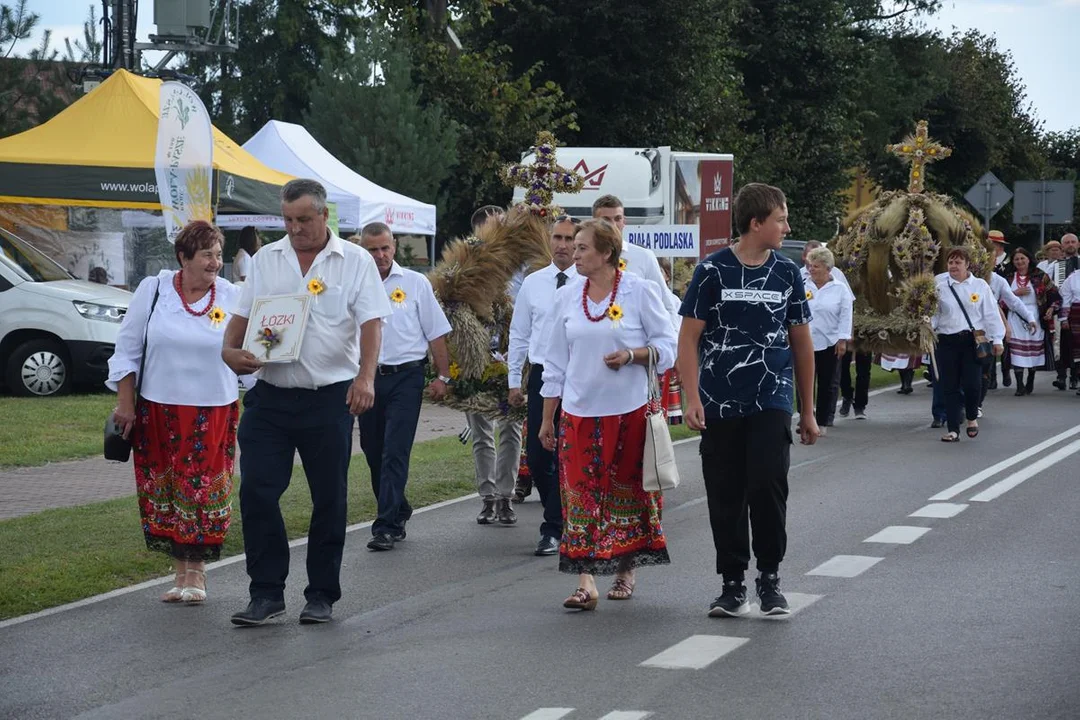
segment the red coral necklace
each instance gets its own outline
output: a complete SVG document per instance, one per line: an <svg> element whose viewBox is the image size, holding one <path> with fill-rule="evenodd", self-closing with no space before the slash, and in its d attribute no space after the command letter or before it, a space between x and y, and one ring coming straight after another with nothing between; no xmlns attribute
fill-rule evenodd
<svg viewBox="0 0 1080 720"><path fill-rule="evenodd" d="M1021 275L1017 272L1016 278L1016 282L1019 289L1023 289L1028 287L1030 283L1030 275Z"/></svg>
<svg viewBox="0 0 1080 720"><path fill-rule="evenodd" d="M204 309L200 311L195 311L187 301L182 290L182 270L179 270L174 277L174 286L182 302L184 308L191 316L200 317L208 314L215 304L216 293L215 284L211 285L209 291L209 301Z"/></svg>
<svg viewBox="0 0 1080 720"><path fill-rule="evenodd" d="M590 321L595 323L603 320L608 316L608 312L614 304L622 274L620 270L616 270L615 277L607 308L598 316L592 316L589 310L588 303L588 294L590 287L590 279L586 279L582 293L582 307L585 317Z"/></svg>

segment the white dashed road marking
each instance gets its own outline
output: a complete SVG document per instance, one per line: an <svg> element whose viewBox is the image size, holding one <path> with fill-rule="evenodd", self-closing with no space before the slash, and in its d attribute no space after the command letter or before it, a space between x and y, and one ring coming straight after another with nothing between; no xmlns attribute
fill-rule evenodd
<svg viewBox="0 0 1080 720"><path fill-rule="evenodd" d="M866 543L910 544L929 531L930 528L909 526L889 526L872 536L862 541Z"/></svg>
<svg viewBox="0 0 1080 720"><path fill-rule="evenodd" d="M1076 441L1061 448L1042 459L994 484L970 498L971 501L980 502L987 502L993 500L1037 474L1072 455L1080 450L1080 441Z"/></svg>
<svg viewBox="0 0 1080 720"><path fill-rule="evenodd" d="M950 518L957 515L968 507L968 504L946 503L932 503L910 514L909 517L935 518Z"/></svg>
<svg viewBox="0 0 1080 720"><path fill-rule="evenodd" d="M640 666L670 669L703 669L722 657L748 642L747 638L732 637L715 635L694 635L641 663Z"/></svg>
<svg viewBox="0 0 1080 720"><path fill-rule="evenodd" d="M541 708L521 718L521 720L559 720L573 712L575 708Z"/></svg>
<svg viewBox="0 0 1080 720"><path fill-rule="evenodd" d="M653 713L641 711L614 711L603 716L600 720L644 720Z"/></svg>
<svg viewBox="0 0 1080 720"><path fill-rule="evenodd" d="M856 577L885 558L876 557L849 555L838 555L805 574L814 575L849 578Z"/></svg>

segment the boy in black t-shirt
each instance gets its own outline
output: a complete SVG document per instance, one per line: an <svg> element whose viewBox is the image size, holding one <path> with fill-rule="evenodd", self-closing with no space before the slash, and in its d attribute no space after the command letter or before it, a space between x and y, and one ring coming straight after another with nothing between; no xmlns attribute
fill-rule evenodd
<svg viewBox="0 0 1080 720"><path fill-rule="evenodd" d="M709 616L741 616L750 611L744 581L750 557L749 524L753 531L753 549L760 575L755 584L763 614L789 614L789 605L779 589L778 569L786 550L786 508L790 459L792 402L797 388L801 407L813 408L814 356L809 324L810 313L799 267L777 251L788 231L786 198L778 188L754 182L743 187L734 200L734 215L740 238L738 244L709 255L696 269L680 311L683 318L679 340L678 368L688 399L686 424L702 433L700 450L719 575L723 575L723 590L710 607ZM812 412L800 413L799 430L801 443L814 444L820 432Z"/></svg>

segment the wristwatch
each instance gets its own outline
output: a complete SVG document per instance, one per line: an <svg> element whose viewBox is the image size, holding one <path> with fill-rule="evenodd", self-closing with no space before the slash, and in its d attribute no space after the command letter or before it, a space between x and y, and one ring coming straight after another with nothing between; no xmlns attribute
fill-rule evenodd
<svg viewBox="0 0 1080 720"><path fill-rule="evenodd" d="M439 375L438 374L437 379L443 382L448 385L452 384L452 378L451 378L447 376Z"/></svg>

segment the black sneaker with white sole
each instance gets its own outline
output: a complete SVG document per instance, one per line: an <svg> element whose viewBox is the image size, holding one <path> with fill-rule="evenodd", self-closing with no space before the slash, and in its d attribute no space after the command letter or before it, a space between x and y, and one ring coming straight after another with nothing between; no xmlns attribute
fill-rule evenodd
<svg viewBox="0 0 1080 720"><path fill-rule="evenodd" d="M839 415L842 417L848 417L851 411L852 407L852 403L851 399L847 398L843 398L841 402L841 406L839 410Z"/></svg>
<svg viewBox="0 0 1080 720"><path fill-rule="evenodd" d="M775 573L764 573L755 580L757 594L762 614L767 615L785 615L791 613L787 600L779 589L779 576Z"/></svg>
<svg viewBox="0 0 1080 720"><path fill-rule="evenodd" d="M742 581L724 581L722 594L713 601L708 612L710 617L741 617L749 614L750 608L747 598L747 590Z"/></svg>

